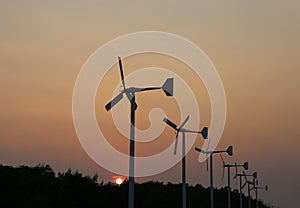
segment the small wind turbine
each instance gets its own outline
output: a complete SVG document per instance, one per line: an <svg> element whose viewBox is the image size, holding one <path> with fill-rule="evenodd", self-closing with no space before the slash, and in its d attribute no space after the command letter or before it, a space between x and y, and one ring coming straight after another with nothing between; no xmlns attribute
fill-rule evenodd
<svg viewBox="0 0 300 208"><path fill-rule="evenodd" d="M230 180L230 168L234 167L236 171L236 175L237 173L237 169L238 167L242 167L246 170L248 170L249 167L248 162L244 162L243 164L236 164L238 163L232 164L225 164L225 162L222 156L223 155L220 155L222 160L223 166L222 179L223 181L225 168L227 168L228 184L228 208L231 208L231 190L230 185L231 187Z"/></svg>
<svg viewBox="0 0 300 208"><path fill-rule="evenodd" d="M229 156L232 156L233 154L233 146L229 146L226 150L208 151L205 151L199 148L195 147L195 150L202 153L206 154L210 154L210 207L213 208L214 208L214 204L213 189L213 154L226 152ZM206 161L207 163L207 160Z"/></svg>
<svg viewBox="0 0 300 208"><path fill-rule="evenodd" d="M251 189L250 186L253 185L254 187L255 183L254 181L255 179L253 176L253 181L249 181L247 178L247 176L245 172L243 170L244 178L245 176L245 181L246 181L244 185L248 184L247 185L248 199L248 208L251 208L251 192L250 194Z"/></svg>
<svg viewBox="0 0 300 208"><path fill-rule="evenodd" d="M131 106L131 111L130 140L130 151L129 172L129 195L128 206L129 208L133 208L134 206L134 152L135 146L134 148L135 139L134 141L135 125L135 110L137 109L137 105L135 101L135 94L139 92L162 89L167 96L172 96L173 94L173 78L168 78L165 82L162 87L154 87L140 88L132 87L126 88L125 85L124 75L122 65L121 57L118 57L118 59L123 90L105 106L106 110L108 111L115 105L123 98L123 94L126 94L127 97L130 102Z"/></svg>
<svg viewBox="0 0 300 208"><path fill-rule="evenodd" d="M255 200L256 198L256 208L258 208L258 189L262 189L266 191L268 191L268 189L269 189L267 185L263 187L258 186L258 180L253 179L254 186L250 189L253 190L254 188L256 197Z"/></svg>
<svg viewBox="0 0 300 208"><path fill-rule="evenodd" d="M176 136L174 150L174 154L176 154L178 141L178 135L181 131L182 135L182 207L185 208L186 208L186 168L185 149L185 133L192 133L201 134L204 139L207 139L208 129L209 128L205 127L201 130L203 131L198 131L190 130L183 128L189 119L189 116L186 117L186 118L178 128L176 124L166 118L163 119L163 121L171 127L176 130Z"/></svg>
<svg viewBox="0 0 300 208"><path fill-rule="evenodd" d="M240 208L244 207L243 206L242 199L242 191L245 186L247 183L247 182L244 184L242 184L242 177L249 176L251 176L256 179L257 177L257 172L252 173L254 174L244 174L246 173L240 174L236 174L234 177L234 178L239 177L239 194Z"/></svg>

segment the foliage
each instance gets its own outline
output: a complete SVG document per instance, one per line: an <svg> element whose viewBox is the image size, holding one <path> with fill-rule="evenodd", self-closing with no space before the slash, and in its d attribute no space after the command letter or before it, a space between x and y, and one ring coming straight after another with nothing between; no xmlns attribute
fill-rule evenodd
<svg viewBox="0 0 300 208"><path fill-rule="evenodd" d="M77 171L73 171L70 169L65 172L56 175L49 165L42 164L34 167L22 166L17 167L5 166L0 165L0 188L1 200L0 207L45 208L71 207L74 208L93 207L116 208L127 207L128 185L128 181L126 181L120 186L110 183L98 182L98 175L92 177L83 175ZM149 208L172 207L181 207L181 184L164 183L152 181L135 185L135 207ZM209 207L209 189L199 185L187 187L187 207ZM227 207L227 188L215 189L216 208L223 208ZM232 198L233 208L238 207L239 198L238 193L232 191ZM243 197L244 203L247 207L247 198ZM265 205L260 201L260 207L270 207ZM253 208L256 203L252 200Z"/></svg>

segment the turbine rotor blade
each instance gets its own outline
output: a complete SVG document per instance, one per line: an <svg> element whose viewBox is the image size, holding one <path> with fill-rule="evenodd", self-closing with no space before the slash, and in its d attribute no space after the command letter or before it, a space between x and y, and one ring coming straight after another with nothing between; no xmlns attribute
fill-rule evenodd
<svg viewBox="0 0 300 208"><path fill-rule="evenodd" d="M108 111L115 105L123 98L123 93L121 93L119 94L105 106L106 110Z"/></svg>
<svg viewBox="0 0 300 208"><path fill-rule="evenodd" d="M195 150L202 153L205 152L203 150L197 147L195 147Z"/></svg>
<svg viewBox="0 0 300 208"><path fill-rule="evenodd" d="M118 59L120 71L122 84L125 90L125 86L124 75L123 70L121 57L118 57Z"/></svg>
<svg viewBox="0 0 300 208"><path fill-rule="evenodd" d="M180 132L177 132L175 142L174 151L174 155L176 155L178 142L178 133Z"/></svg>
<svg viewBox="0 0 300 208"><path fill-rule="evenodd" d="M221 178L223 182L224 177L224 173L225 169L224 171L225 167L225 163L224 160L222 156L222 154L220 154L221 159L223 164L222 169L222 178ZM228 166L228 168L229 168L229 167Z"/></svg>
<svg viewBox="0 0 300 208"><path fill-rule="evenodd" d="M183 122L179 128L180 129L186 124L189 119L189 115L188 115Z"/></svg>
<svg viewBox="0 0 300 208"><path fill-rule="evenodd" d="M222 178L221 178L223 182L224 177L225 167L223 165L222 170ZM229 167L228 166L228 168L229 168Z"/></svg>
<svg viewBox="0 0 300 208"><path fill-rule="evenodd" d="M178 131L177 126L177 125L168 119L166 118L164 118L163 121L171 127L177 131Z"/></svg>
<svg viewBox="0 0 300 208"><path fill-rule="evenodd" d="M224 167L225 163L225 162L222 156L222 154L220 154L221 159Z"/></svg>

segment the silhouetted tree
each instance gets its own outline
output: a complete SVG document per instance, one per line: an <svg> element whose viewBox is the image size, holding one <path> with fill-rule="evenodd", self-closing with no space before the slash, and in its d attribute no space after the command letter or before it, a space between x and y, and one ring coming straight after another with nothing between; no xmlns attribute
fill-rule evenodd
<svg viewBox="0 0 300 208"><path fill-rule="evenodd" d="M1 196L0 207L3 208L19 207L26 208L53 208L68 207L77 208L90 207L119 208L127 207L128 187L128 180L119 186L111 183L98 182L98 176L84 176L78 171L73 171L69 169L65 172L60 172L56 175L50 166L46 164L41 164L34 167L23 166L15 167L0 165L0 198ZM150 208L181 207L181 184L177 184L157 182L150 181L142 184L136 184L135 188L136 200L135 204L137 208ZM187 186L187 206L190 207L209 207L209 188L205 188L199 185ZM227 207L227 188L215 189L215 207L220 208ZM232 195L232 207L235 208L239 207L239 194L233 190ZM266 208L271 207L265 205L260 201L260 207ZM243 197L245 208L247 205L247 197ZM252 201L253 208L256 205L252 199Z"/></svg>

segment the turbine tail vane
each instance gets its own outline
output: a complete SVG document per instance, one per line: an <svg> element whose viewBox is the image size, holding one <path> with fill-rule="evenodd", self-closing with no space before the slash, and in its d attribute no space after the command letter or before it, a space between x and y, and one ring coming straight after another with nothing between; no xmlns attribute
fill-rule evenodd
<svg viewBox="0 0 300 208"><path fill-rule="evenodd" d="M167 96L173 96L173 80L175 79L171 78L168 78L163 85L162 88L164 92Z"/></svg>
<svg viewBox="0 0 300 208"><path fill-rule="evenodd" d="M197 132L200 133L201 133L204 139L207 139L208 133L208 128L206 127L204 127L201 132Z"/></svg>
<svg viewBox="0 0 300 208"><path fill-rule="evenodd" d="M254 172L252 176L255 178L257 178L257 172Z"/></svg>
<svg viewBox="0 0 300 208"><path fill-rule="evenodd" d="M248 162L244 162L243 167L246 171L247 170L249 169L249 163Z"/></svg>
<svg viewBox="0 0 300 208"><path fill-rule="evenodd" d="M226 151L230 157L231 156L233 155L233 146L229 146Z"/></svg>

